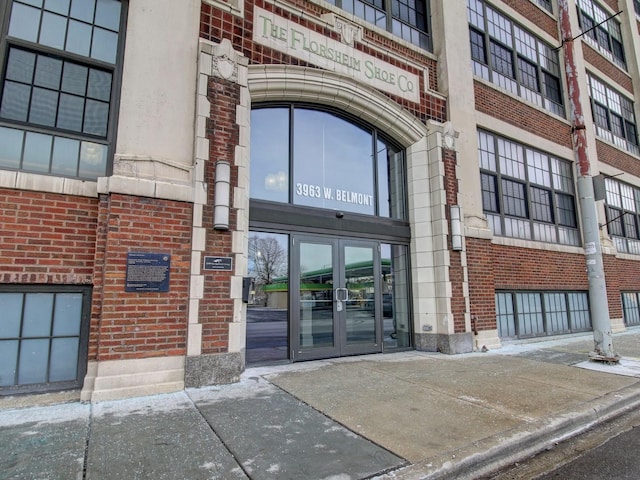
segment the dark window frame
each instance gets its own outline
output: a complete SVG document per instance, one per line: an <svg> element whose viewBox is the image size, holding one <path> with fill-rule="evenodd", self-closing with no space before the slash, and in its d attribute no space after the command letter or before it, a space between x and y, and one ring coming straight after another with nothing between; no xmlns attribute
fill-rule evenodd
<svg viewBox="0 0 640 480"><path fill-rule="evenodd" d="M472 61L487 68L482 77L488 76L487 80L502 87L500 76L504 76L516 82L516 95L531 101L529 91L542 98L541 102L536 102L541 107L561 116L565 115L561 89L562 82L559 58L556 50L531 32L499 11L493 6L489 6L482 0L476 0L474 5L480 5L483 12L477 12L468 4L469 25L472 51ZM503 39L491 35L487 10L501 17L509 30L508 34L511 39L511 45L506 44ZM539 44L534 47L536 57L536 61L518 48L517 30L535 38ZM509 53L512 72L508 72L501 66L505 58L500 57L501 65L494 62L494 47ZM523 78L523 72L520 67L520 62L525 62L536 70L536 88L531 88L530 72L526 72L528 78ZM543 67L540 58L551 55L555 58L547 58L547 64L553 65L554 70ZM483 25L477 25L476 18L482 18ZM482 57L477 53L481 47L485 50ZM540 43L546 47L546 52L540 51ZM478 40L479 36L484 39L481 46Z"/></svg>
<svg viewBox="0 0 640 480"><path fill-rule="evenodd" d="M640 254L640 188L613 178L605 178L605 185L606 192L605 203L606 225L608 233L613 239L618 249L625 253ZM632 197L623 195L625 190L631 193Z"/></svg>
<svg viewBox="0 0 640 480"><path fill-rule="evenodd" d="M588 72L587 77L593 119L596 126L596 134L600 137L610 141L636 155L640 155L640 150L637 129L637 123L632 100L623 95L603 81ZM614 128L613 116L622 121L622 125L618 122L618 129ZM621 109L621 114L616 111ZM613 138L607 138L609 134ZM599 131L600 127L604 132Z"/></svg>
<svg viewBox="0 0 640 480"><path fill-rule="evenodd" d="M583 332L592 330L592 323L590 315L589 293L585 291L563 290L558 291L550 290L496 290L495 298L497 325L500 338L509 339L519 339L558 335L572 333ZM520 328L523 322L519 321L521 316L531 316L535 314L540 314L542 323L542 331L530 333L523 333ZM532 296L539 298L540 311L531 311L521 312L518 306L518 295ZM559 313L565 313L567 320L567 329L555 330L552 327L553 316ZM565 311L552 310L552 306L547 300L550 296L564 296ZM572 304L571 299L573 294L581 297L581 301L586 300L586 309L571 308ZM513 317L513 325L508 325L504 333L503 319L507 321L508 317ZM505 304L505 300L509 301L511 311L501 311L500 306ZM585 323L583 318L586 312L588 324L586 328L580 323Z"/></svg>
<svg viewBox="0 0 640 480"><path fill-rule="evenodd" d="M287 108L289 121L289 137L288 166L289 170L288 203L258 198L250 198L250 228L285 229L294 228L298 231L311 233L344 232L347 227L350 236L377 239L401 243L411 240L411 232L408 216L407 162L406 149L383 132L356 117L336 108L301 102L265 102L252 105L252 109L279 108ZM389 217L379 215L381 202L386 200L379 198L378 173L376 169L377 159L372 159L372 166L375 175L374 188L376 195L375 215L344 211L340 213L344 216L336 221L336 211L292 203L294 183L293 167L295 162L292 135L294 112L296 107L329 113L358 127L372 132L372 147L382 141L402 155L402 178L398 179L398 187L402 189L402 204L394 208L389 208ZM402 218L393 217L392 212L398 213L399 208L402 212Z"/></svg>
<svg viewBox="0 0 640 480"><path fill-rule="evenodd" d="M433 45L430 21L430 6L427 0L415 0L415 8L409 5L409 0L326 0L330 3L357 16L368 22L386 30L394 35L427 51L433 51ZM377 12L381 17L376 16L374 21L367 14L371 12ZM407 18L413 12L413 19ZM399 27L402 32L397 32ZM357 9L356 4L361 7Z"/></svg>
<svg viewBox="0 0 640 480"><path fill-rule="evenodd" d="M9 36L10 20L13 5L21 0L0 0L0 86L0 102L4 95L9 55L10 50L21 50L95 70L107 72L111 75L111 94L108 103L108 116L105 136L95 132L75 131L53 125L47 125L5 117L0 119L0 127L13 131L22 138L23 144L19 151L18 164L0 165L0 169L13 170L52 176L94 181L99 177L111 175L115 148L119 107L129 0L119 0L121 4L120 18L117 33L117 44L114 64L109 62L74 53L63 48L55 48L37 42ZM48 169L46 157L42 157L38 168L29 168L24 148L28 136L38 136L49 139L49 148ZM75 168L58 169L54 166L55 148L57 140L77 143L77 154ZM94 171L81 162L83 154L99 155L100 171ZM44 11L44 6L32 8ZM59 105L55 113L56 118L59 113Z"/></svg>
<svg viewBox="0 0 640 480"><path fill-rule="evenodd" d="M12 285L5 284L0 286L0 293L18 293L24 295L34 293L49 293L53 294L78 293L82 295L82 305L78 349L78 358L76 376L76 380L70 380L29 384L15 384L11 386L0 387L0 396L28 393L37 393L51 391L58 391L74 389L78 389L82 387L87 370L89 337L91 314L92 290L91 286L83 285ZM50 341L49 354L51 354L51 342L56 338L64 338L68 336L54 336L52 332L48 337L26 337L6 338L6 340L16 340L21 343L24 338L48 338ZM47 371L49 371L52 359L48 356ZM16 380L18 376L19 363L15 375ZM20 349L19 349L17 362L19 362ZM21 317L21 331L23 319Z"/></svg>
<svg viewBox="0 0 640 480"><path fill-rule="evenodd" d="M621 301L623 309L623 314L624 324L627 326L633 326L640 325L640 292L630 291L621 291ZM629 297L633 297L633 306L632 304ZM632 322L631 317L635 317Z"/></svg>
<svg viewBox="0 0 640 480"><path fill-rule="evenodd" d="M616 20L612 18L598 26L602 20L596 20L595 15L605 18L612 17L609 13L600 7L598 3L592 0L581 0L590 2L590 6L594 13L589 12L584 10L577 1L576 4L578 15L579 25L583 32L588 32L584 35L596 44L600 52L611 55L611 60L617 65L627 71L627 66L621 32L621 24Z"/></svg>
<svg viewBox="0 0 640 480"><path fill-rule="evenodd" d="M576 200L576 196L573 177L570 178L571 192L555 184L558 180L551 164L554 160L566 167L571 163L530 147L485 130L478 130L478 136L483 135L493 146L491 151L495 161L496 169L492 170L483 166L481 161L480 166L481 180L481 189L483 200L483 212L487 215L499 217L501 233L496 235L535 241L547 241L543 239L536 239L535 225L548 225L554 227L557 244L578 245L574 242L570 243L560 241L562 230L572 231L574 237L579 240L579 235ZM522 148L524 176L520 177L513 176L501 171L499 159L500 155L499 144L500 140L509 142ZM546 159L548 168L543 171L550 177L549 184L544 184L533 181L529 176L529 169L534 167L534 161L527 156L536 153L543 154ZM511 198L504 188L505 183L522 185L524 189L521 207L515 212L506 201ZM516 236L503 234L508 230L505 223L511 219L526 222L529 226L528 236ZM548 200L546 219L536 218L536 213L542 212L542 203L538 209L535 199L534 191L546 192ZM494 191L489 188L490 184L489 179L493 179ZM567 208L567 201L571 204L572 208ZM560 196L564 199L563 203L558 200ZM569 220L566 215L572 215ZM480 146L479 152L483 150Z"/></svg>

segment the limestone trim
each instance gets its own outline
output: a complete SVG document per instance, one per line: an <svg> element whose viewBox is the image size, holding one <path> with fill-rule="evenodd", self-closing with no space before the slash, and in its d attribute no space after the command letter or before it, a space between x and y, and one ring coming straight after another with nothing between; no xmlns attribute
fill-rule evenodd
<svg viewBox="0 0 640 480"><path fill-rule="evenodd" d="M242 278L247 272L249 209L248 195L249 181L248 173L250 101L247 82L247 71L248 59L241 53L234 50L229 40L224 38L220 44L200 39L199 72L197 89L195 142L194 197L193 233L189 303L189 318L187 340L187 356L192 357L202 355L202 325L199 321L200 300L204 297L204 276L202 272L203 255L206 249L206 231L203 227L203 208L207 203L208 186L205 175L205 166L210 160L210 143L207 137L207 125L211 112L211 105L207 97L208 79L213 77L236 83L240 86L240 103L236 108L236 122L239 127L239 144L235 146L234 166L237 170L237 185L233 187L232 202L236 215L236 229L232 232L232 252L234 256L234 271L231 280L230 298L233 302L233 321L229 324L228 343L228 353L242 352L245 347L246 325L246 306L242 301Z"/></svg>
<svg viewBox="0 0 640 480"><path fill-rule="evenodd" d="M361 84L350 77L336 73L315 68L285 65L257 65L248 67L248 84L252 102L276 100L281 101L301 101L332 106L347 111L368 123L384 131L406 147L414 144L428 133L426 126L411 114L383 95Z"/></svg>
<svg viewBox="0 0 640 480"><path fill-rule="evenodd" d="M37 174L19 171L0 170L0 188L5 188L68 195L90 197L98 198L97 182L93 181Z"/></svg>
<svg viewBox="0 0 640 480"><path fill-rule="evenodd" d="M83 388L81 392L81 401L96 402L156 394L180 391L184 389L184 379L185 357L181 356L173 356L169 357L158 357L141 359L89 362Z"/></svg>

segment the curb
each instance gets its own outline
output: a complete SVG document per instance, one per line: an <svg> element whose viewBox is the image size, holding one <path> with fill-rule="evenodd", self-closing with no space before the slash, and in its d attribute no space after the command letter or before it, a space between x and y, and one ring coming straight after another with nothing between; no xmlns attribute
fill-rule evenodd
<svg viewBox="0 0 640 480"><path fill-rule="evenodd" d="M450 479L463 480L472 480L489 475L509 465L530 457L557 443L580 434L593 427L617 417L640 406L640 382L611 393L587 403L581 411L565 411L549 419L541 426L526 424L457 449L381 475L372 477L372 480L446 480ZM486 449L482 448L487 443Z"/></svg>

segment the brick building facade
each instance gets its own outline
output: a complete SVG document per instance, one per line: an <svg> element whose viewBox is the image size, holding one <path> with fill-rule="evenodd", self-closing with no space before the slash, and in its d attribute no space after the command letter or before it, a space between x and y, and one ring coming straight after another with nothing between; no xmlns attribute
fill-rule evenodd
<svg viewBox="0 0 640 480"><path fill-rule="evenodd" d="M590 290L572 137L573 128L556 0L433 0L429 1L325 0L84 0L80 1L0 0L0 75L0 395L69 389L92 401L237 381L247 365L417 349L455 354L496 347L517 339L591 331ZM630 0L568 0L576 57L598 220L611 329L617 332L640 323L640 163L634 90L640 87L640 3Z"/></svg>

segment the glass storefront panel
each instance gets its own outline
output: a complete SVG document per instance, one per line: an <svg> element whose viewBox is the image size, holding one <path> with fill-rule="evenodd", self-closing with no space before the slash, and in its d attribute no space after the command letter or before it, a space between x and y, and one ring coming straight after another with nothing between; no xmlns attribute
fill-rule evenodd
<svg viewBox="0 0 640 480"><path fill-rule="evenodd" d="M293 176L294 180L293 199L294 204L373 215L375 215L374 174L372 151L372 134L356 126L329 113L314 110L294 109L294 149Z"/></svg>
<svg viewBox="0 0 640 480"><path fill-rule="evenodd" d="M250 190L252 199L347 212L405 220L406 208L404 152L382 139L379 131L360 126L333 113L301 106L254 107L251 116L251 159Z"/></svg>
<svg viewBox="0 0 640 480"><path fill-rule="evenodd" d="M268 109L254 109L251 113L251 167L250 188L251 198L285 203L289 203L289 108L270 108Z"/></svg>
<svg viewBox="0 0 640 480"><path fill-rule="evenodd" d="M289 286L288 272L289 268L289 258L288 235L272 233L250 232L249 241L249 255L248 272L254 281L254 287L247 308L247 324L246 363L256 363L288 359L288 320Z"/></svg>
<svg viewBox="0 0 640 480"><path fill-rule="evenodd" d="M411 346L410 316L409 311L410 307L409 280L408 247L401 245L381 244L382 286L382 313L384 329L384 346L385 350L397 348L406 348Z"/></svg>
<svg viewBox="0 0 640 480"><path fill-rule="evenodd" d="M299 296L300 301L299 324L299 345L301 349L311 348L334 347L334 330L333 291L334 279L333 258L334 252L331 244L311 243L305 242L300 244L300 271Z"/></svg>

